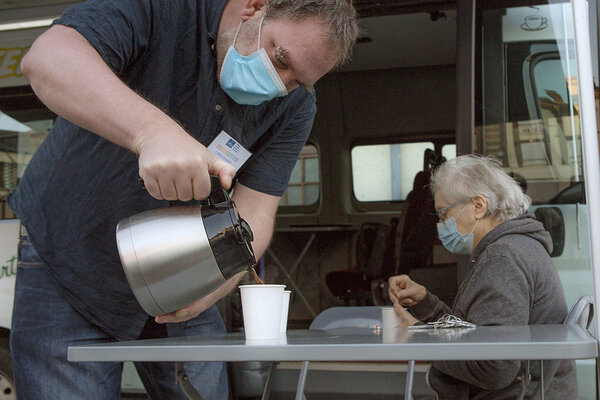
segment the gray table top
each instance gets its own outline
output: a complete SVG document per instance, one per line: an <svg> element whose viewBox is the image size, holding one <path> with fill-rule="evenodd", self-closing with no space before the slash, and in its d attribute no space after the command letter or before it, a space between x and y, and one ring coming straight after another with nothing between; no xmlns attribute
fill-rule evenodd
<svg viewBox="0 0 600 400"><path fill-rule="evenodd" d="M203 337L187 337L156 339L72 346L68 350L68 360L73 361L304 361L387 361L410 360L504 360L577 359L594 358L598 356L598 342L585 330L577 326L557 325L533 325L529 326L484 326L466 330L449 329L433 331L412 331L405 328L394 328L386 331L367 328L351 328L328 330L290 330L278 340L259 342L247 342L242 332Z"/></svg>

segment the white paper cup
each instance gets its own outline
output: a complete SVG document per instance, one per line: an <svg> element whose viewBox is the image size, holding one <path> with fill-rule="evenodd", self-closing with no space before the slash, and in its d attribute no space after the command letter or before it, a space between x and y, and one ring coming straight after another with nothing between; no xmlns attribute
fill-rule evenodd
<svg viewBox="0 0 600 400"><path fill-rule="evenodd" d="M287 345L287 337L286 333L280 333L278 340L278 344L281 345Z"/></svg>
<svg viewBox="0 0 600 400"><path fill-rule="evenodd" d="M283 296L285 285L267 284L262 285L258 284L254 285L241 285L240 287L244 326L246 340L265 340L278 339L280 332Z"/></svg>
<svg viewBox="0 0 600 400"><path fill-rule="evenodd" d="M280 333L284 333L287 331L288 313L289 307L289 303L291 291L289 290L284 290L283 295L282 303L281 316Z"/></svg>
<svg viewBox="0 0 600 400"><path fill-rule="evenodd" d="M385 333L386 328L388 331L394 328L401 327L403 322L402 318L395 313L393 306L387 306L385 307L381 307L382 317L382 327Z"/></svg>
<svg viewBox="0 0 600 400"><path fill-rule="evenodd" d="M403 331L400 329L389 328L387 329L383 329L382 332L382 341L387 344L390 343L395 343L397 335Z"/></svg>
<svg viewBox="0 0 600 400"><path fill-rule="evenodd" d="M256 346L267 345L286 345L287 343L287 337L286 333L280 333L277 339L269 339L259 340L261 339L250 340L246 339L245 342L246 345Z"/></svg>

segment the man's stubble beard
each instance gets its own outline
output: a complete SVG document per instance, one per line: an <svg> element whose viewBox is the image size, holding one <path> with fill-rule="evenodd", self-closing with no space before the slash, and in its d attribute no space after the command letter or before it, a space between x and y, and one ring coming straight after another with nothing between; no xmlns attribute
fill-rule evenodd
<svg viewBox="0 0 600 400"><path fill-rule="evenodd" d="M233 43L233 38L236 31L230 32L225 32L219 36L216 42L217 71L217 77L219 77L224 60L230 45Z"/></svg>

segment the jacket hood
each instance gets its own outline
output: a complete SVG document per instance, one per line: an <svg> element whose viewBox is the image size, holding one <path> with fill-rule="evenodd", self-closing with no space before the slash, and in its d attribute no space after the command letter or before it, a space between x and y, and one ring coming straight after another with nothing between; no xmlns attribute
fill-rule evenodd
<svg viewBox="0 0 600 400"><path fill-rule="evenodd" d="M489 232L478 244L471 257L476 258L489 245L504 236L517 234L527 236L541 243L548 253L552 253L553 247L551 236L545 229L542 223L536 219L533 214L524 214L516 218L508 220L502 223Z"/></svg>

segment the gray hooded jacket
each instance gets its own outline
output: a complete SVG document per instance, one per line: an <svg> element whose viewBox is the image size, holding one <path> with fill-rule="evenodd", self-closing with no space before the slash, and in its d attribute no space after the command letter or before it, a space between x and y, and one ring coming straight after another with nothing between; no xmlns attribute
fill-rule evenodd
<svg viewBox="0 0 600 400"><path fill-rule="evenodd" d="M433 321L447 313L451 313L462 319L478 325L513 325L562 324L568 312L561 282L549 255L552 250L552 242L549 233L545 231L543 225L531 215L523 216L503 222L487 234L475 248L470 260L471 267L459 288L453 307L449 307L429 292L419 304L411 308L411 312L422 321ZM517 378L523 371L524 361L434 361L428 375L428 382L441 399L516 399L522 384ZM577 383L573 361L563 361L545 394L547 399L577 399ZM526 394L531 395L539 383L539 363L532 361L532 380Z"/></svg>

